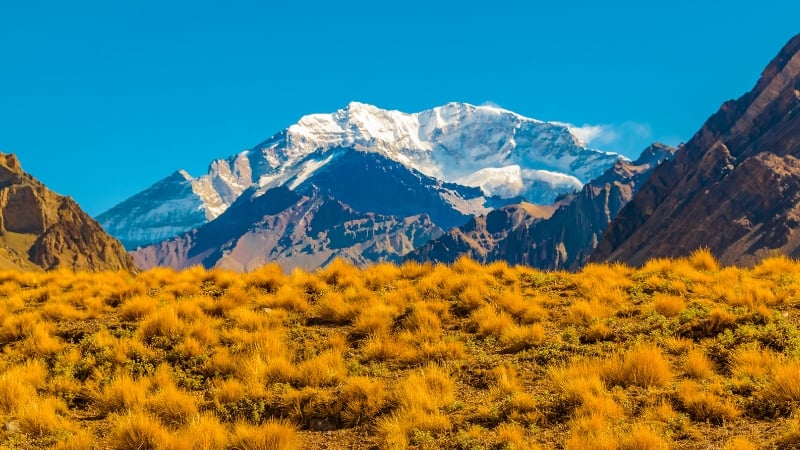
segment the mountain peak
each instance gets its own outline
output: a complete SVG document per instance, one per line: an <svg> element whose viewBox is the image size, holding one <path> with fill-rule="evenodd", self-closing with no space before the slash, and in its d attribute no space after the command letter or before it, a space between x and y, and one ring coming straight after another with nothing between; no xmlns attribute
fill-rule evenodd
<svg viewBox="0 0 800 450"><path fill-rule="evenodd" d="M4 154L0 153L0 184L6 185L19 183L24 173L17 157L13 154Z"/></svg>
<svg viewBox="0 0 800 450"><path fill-rule="evenodd" d="M22 174L23 172L19 161L15 154L4 154L0 153L0 166L7 171L18 174Z"/></svg>
<svg viewBox="0 0 800 450"><path fill-rule="evenodd" d="M800 34L797 34L785 45L778 54L768 65L764 70L753 92L761 92L780 75L788 68L794 72L794 76L786 73L781 77L787 81L797 75L797 59L800 54Z"/></svg>

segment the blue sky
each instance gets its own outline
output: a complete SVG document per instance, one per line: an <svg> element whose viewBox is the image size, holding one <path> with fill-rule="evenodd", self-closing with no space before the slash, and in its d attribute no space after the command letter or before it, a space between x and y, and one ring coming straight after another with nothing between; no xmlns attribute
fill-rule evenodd
<svg viewBox="0 0 800 450"><path fill-rule="evenodd" d="M738 0L546 2L531 1L447 2L408 0L401 2L293 2L277 6L265 1L5 1L0 2L0 151L18 153L24 168L60 193L73 196L89 213L96 215L180 168L199 176L213 158L225 157L257 144L308 113L334 111L355 100L412 113L451 101L496 104L529 117L600 127L595 146L634 156L653 139L674 143L688 139L725 100L737 97L752 87L766 64L799 29L800 2L779 0L760 5Z"/></svg>

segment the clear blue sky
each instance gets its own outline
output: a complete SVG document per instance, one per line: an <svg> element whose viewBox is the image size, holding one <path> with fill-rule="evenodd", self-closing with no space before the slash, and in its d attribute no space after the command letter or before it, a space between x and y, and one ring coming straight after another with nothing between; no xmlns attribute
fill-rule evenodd
<svg viewBox="0 0 800 450"><path fill-rule="evenodd" d="M225 1L70 1L4 0L0 2L0 151L18 153L25 168L59 193L73 196L90 214L97 214L180 168L199 176L213 158L225 157L257 144L308 113L333 111L355 100L412 113L454 100L480 104L490 102L533 118L603 126L617 135L595 142L598 147L634 155L652 140L686 141L722 103L751 89L765 65L794 34L799 32L800 1L765 2L708 0L680 1L491 1L315 2Z"/></svg>

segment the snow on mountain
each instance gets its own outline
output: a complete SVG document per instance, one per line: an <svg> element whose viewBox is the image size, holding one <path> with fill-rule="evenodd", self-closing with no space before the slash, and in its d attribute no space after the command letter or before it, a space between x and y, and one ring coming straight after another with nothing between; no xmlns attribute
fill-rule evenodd
<svg viewBox="0 0 800 450"><path fill-rule="evenodd" d="M99 216L98 221L130 248L164 239L194 228L220 215L246 189L256 183L262 193L279 186L295 188L336 158L331 150L346 148L377 154L441 181L479 187L486 196L521 197L540 203L551 203L559 194L573 191L600 174L622 157L617 154L590 149L563 124L534 120L497 107L451 103L422 112L410 114L354 102L331 114L311 114L252 149L212 163L207 174L198 178L170 176ZM469 208L476 210L484 206L471 201ZM462 204L464 199L451 199Z"/></svg>
<svg viewBox="0 0 800 450"><path fill-rule="evenodd" d="M217 160L210 165L208 174L195 179L185 171L179 170L143 191L126 200L100 215L97 219L108 233L118 238L128 250L169 238L188 230L193 229L217 217L224 212L243 191L252 184L251 170L246 153L241 153L227 160Z"/></svg>
<svg viewBox="0 0 800 450"><path fill-rule="evenodd" d="M379 153L427 175L453 183L486 169L501 169L514 164L529 170L543 170L570 175L582 184L599 175L621 156L617 154L590 149L573 134L566 125L530 119L500 108L487 106L475 106L463 103L451 103L415 114L380 109L374 106L352 102L347 107L332 114L314 114L306 116L283 132L258 146L250 152L250 158L267 162L254 171L266 178L260 184L272 185L276 175L292 167L294 162L316 150L337 147L350 147L360 150ZM509 189L497 185L497 191L488 191L486 195L500 195ZM517 194L523 195L527 193L523 186Z"/></svg>

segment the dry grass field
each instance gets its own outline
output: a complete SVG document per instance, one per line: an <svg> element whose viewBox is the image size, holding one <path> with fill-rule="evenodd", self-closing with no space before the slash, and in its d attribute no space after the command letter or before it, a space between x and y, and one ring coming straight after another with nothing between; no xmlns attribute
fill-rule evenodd
<svg viewBox="0 0 800 450"><path fill-rule="evenodd" d="M699 251L682 260L653 260L638 270L621 265L590 265L579 273L548 273L497 263L484 267L464 258L451 266L383 264L360 270L339 262L315 273L284 273L275 265L247 274L196 268L180 272L158 268L135 276L124 273L0 272L0 446L12 448L101 449L289 449L293 448L616 449L704 448L704 449L800 448L800 264L778 256L750 269L722 268L707 251Z"/></svg>

